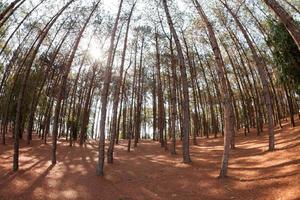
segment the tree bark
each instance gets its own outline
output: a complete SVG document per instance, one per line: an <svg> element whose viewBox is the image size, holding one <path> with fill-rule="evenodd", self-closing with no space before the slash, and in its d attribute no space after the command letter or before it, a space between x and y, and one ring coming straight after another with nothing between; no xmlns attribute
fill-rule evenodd
<svg viewBox="0 0 300 200"><path fill-rule="evenodd" d="M32 9L28 12L18 25L10 35L9 38L6 39L5 43L2 48L0 52L0 55L2 55L2 54L6 48L8 44L12 37L13 37L20 27L29 16L46 0L43 0L39 3ZM0 22L1 20L1 15L0 17ZM19 1L21 0L17 0Z"/></svg>
<svg viewBox="0 0 300 200"><path fill-rule="evenodd" d="M112 71L113 53L115 38L120 17L123 0L120 0L120 2L116 19L111 33L110 46L108 51L108 55L105 68L104 75L104 83L101 96L101 108L100 129L99 147L98 152L99 152L98 159L97 169L96 171L98 176L103 176L104 174L104 166L105 152L104 154L105 148L105 125L106 119L107 109L109 90L110 85L111 81Z"/></svg>
<svg viewBox="0 0 300 200"><path fill-rule="evenodd" d="M177 114L176 99L176 87L177 83L176 66L176 62L173 48L172 39L170 39L170 43L171 61L171 71L172 75L171 101L171 136L172 140L171 147L171 154L175 155L176 153L176 118Z"/></svg>
<svg viewBox="0 0 300 200"><path fill-rule="evenodd" d="M219 176L221 178L227 177L227 173L229 158L230 144L231 138L234 132L234 123L233 121L234 115L231 97L225 76L225 66L217 41L213 28L209 20L203 10L201 6L197 0L193 0L193 2L198 12L202 19L205 23L208 31L210 43L214 53L216 62L217 64L217 71L218 75L221 85L221 96L224 108L224 121L225 119L224 128L224 148L222 160L221 168Z"/></svg>
<svg viewBox="0 0 300 200"><path fill-rule="evenodd" d="M54 24L59 17L64 11L74 0L71 0L58 12L52 20L48 22L44 29L36 41L37 43L35 47L34 48L35 42L33 45L31 49L26 56L23 61L22 66L25 66L25 73L23 78L21 81L21 87L18 95L16 117L14 134L15 138L14 139L14 146L13 171L17 171L19 167L18 163L19 153L19 138L21 127L22 122L21 115L23 105L23 101L27 84L32 66L36 55L39 49L39 48L46 37L50 29Z"/></svg>
<svg viewBox="0 0 300 200"><path fill-rule="evenodd" d="M92 75L89 86L85 101L84 106L82 121L80 136L80 146L82 146L84 142L86 136L88 123L89 123L89 110L91 102L92 96L92 91L94 86L94 82L96 74L95 69L98 66L93 66L92 72Z"/></svg>
<svg viewBox="0 0 300 200"><path fill-rule="evenodd" d="M130 13L127 22L127 26L126 30L124 43L121 61L119 74L116 85L114 93L113 109L112 124L112 129L109 146L107 153L107 162L109 163L113 163L113 156L115 140L116 140L117 123L118 107L120 99L120 92L123 78L125 59L127 47L128 35L130 26L131 18L133 11L134 11L135 3L134 3L130 11Z"/></svg>
<svg viewBox="0 0 300 200"><path fill-rule="evenodd" d="M163 0L163 5L167 19L170 31L174 39L177 51L177 55L178 57L181 75L181 80L183 95L182 107L183 117L183 130L182 128L183 136L183 162L185 163L189 163L191 162L189 150L189 142L190 124L190 120L189 99L189 93L187 77L185 62L181 44L180 43L179 38L175 29L173 23L169 10L167 3L167 0Z"/></svg>
<svg viewBox="0 0 300 200"><path fill-rule="evenodd" d="M263 0L270 9L272 9L279 18L281 22L285 25L286 29L287 29L297 45L299 50L300 50L300 29L299 25L297 25L295 20L290 16L288 12L286 12L282 6L275 0Z"/></svg>
<svg viewBox="0 0 300 200"><path fill-rule="evenodd" d="M16 0L12 2L3 10L3 11L0 15L0 21L6 16L9 11L13 9L16 4L22 0Z"/></svg>
<svg viewBox="0 0 300 200"><path fill-rule="evenodd" d="M55 165L57 161L56 156L57 143L57 139L59 124L59 116L61 112L61 102L64 97L66 91L67 83L68 76L71 69L71 66L73 62L75 55L83 34L92 16L98 7L98 6L100 2L99 0L94 6L92 10L78 34L75 40L75 43L68 58L68 59L65 64L65 68L62 77L61 83L59 87L59 91L56 104L54 116L53 130L52 139L52 165Z"/></svg>
<svg viewBox="0 0 300 200"><path fill-rule="evenodd" d="M252 42L248 34L235 13L231 10L227 4L221 1L223 4L227 9L234 19L237 25L241 31L243 35L246 40L249 47L251 51L258 71L263 87L263 92L267 110L268 116L268 121L269 141L269 151L273 151L275 147L274 128L273 116L273 112L271 100L271 96L269 86L269 84L265 68L263 62L262 58L258 55ZM300 34L299 32L299 36L300 38Z"/></svg>
<svg viewBox="0 0 300 200"><path fill-rule="evenodd" d="M164 138L163 136L165 124L164 120L165 118L165 114L164 101L162 84L161 77L161 71L160 56L159 40L158 38L159 36L156 29L155 32L155 39L156 57L156 72L157 78L156 76L157 83L157 87L158 105L158 124L159 140L162 148L163 146L164 148L165 144Z"/></svg>
<svg viewBox="0 0 300 200"><path fill-rule="evenodd" d="M10 4L7 8L8 9L3 10L5 11L1 13L0 18L0 28L2 27L9 18L10 17L14 14L14 13L26 0L21 1L18 5L17 3L21 0L16 0Z"/></svg>

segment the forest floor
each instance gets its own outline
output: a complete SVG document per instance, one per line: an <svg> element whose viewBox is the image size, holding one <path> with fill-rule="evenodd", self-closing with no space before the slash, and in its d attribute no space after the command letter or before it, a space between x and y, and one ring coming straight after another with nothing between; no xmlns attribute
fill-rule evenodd
<svg viewBox="0 0 300 200"><path fill-rule="evenodd" d="M97 149L97 142L91 140L83 147L76 146L71 148L64 142L60 141L58 146L57 155L58 162L56 166L51 166L50 157L51 143L45 145L39 140L34 140L32 145L28 146L22 141L20 153L20 170L16 173L12 173L12 140L8 139L8 146L0 145L0 200L15 199L87 199L120 200L173 200L239 199L243 200L250 199L284 199L295 200L300 198L300 120L295 128L286 123L283 129L276 129L276 151L268 152L268 138L266 130L262 136L256 136L254 132L246 137L241 135L236 138L236 149L231 151L229 167L229 177L224 180L217 179L222 155L223 138L199 139L199 146L191 146L191 153L192 163L188 165L182 163L181 150L180 144L177 148L178 155L172 156L169 152L161 148L157 142L149 141L141 141L137 148L127 154L125 141L116 146L114 165L105 164L105 177L96 177Z"/></svg>

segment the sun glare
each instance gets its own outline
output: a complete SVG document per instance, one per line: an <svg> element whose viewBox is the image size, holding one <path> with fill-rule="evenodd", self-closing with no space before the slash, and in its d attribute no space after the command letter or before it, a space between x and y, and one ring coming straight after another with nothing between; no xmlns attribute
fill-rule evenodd
<svg viewBox="0 0 300 200"><path fill-rule="evenodd" d="M103 58L103 53L102 49L96 46L97 45L92 45L89 49L89 54L91 58L91 59L96 60L101 60L102 56Z"/></svg>

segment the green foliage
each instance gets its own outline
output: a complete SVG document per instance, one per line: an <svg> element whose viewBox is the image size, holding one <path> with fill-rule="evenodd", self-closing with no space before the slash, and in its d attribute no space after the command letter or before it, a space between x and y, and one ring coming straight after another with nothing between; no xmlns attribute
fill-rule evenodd
<svg viewBox="0 0 300 200"><path fill-rule="evenodd" d="M25 76L24 71L21 71L19 75L11 76L9 77L4 86L4 90L3 94L0 98L1 105L0 108L0 113L5 114L8 108L8 113L7 119L10 121L14 121L16 116L17 101L21 87L22 79ZM42 81L45 68L41 67L38 59L33 65L32 70L29 77L23 102L22 111L22 117L25 122L28 119L30 111L32 99L35 97L38 87ZM42 95L41 99L41 103L45 108L45 99L46 97ZM22 61L22 57L19 58L20 64Z"/></svg>
<svg viewBox="0 0 300 200"><path fill-rule="evenodd" d="M289 82L299 94L300 92L300 53L293 39L282 23L277 22L273 20L269 20L269 24L270 30L268 41L274 48L274 53L273 57L275 65L276 63L279 79L283 82Z"/></svg>

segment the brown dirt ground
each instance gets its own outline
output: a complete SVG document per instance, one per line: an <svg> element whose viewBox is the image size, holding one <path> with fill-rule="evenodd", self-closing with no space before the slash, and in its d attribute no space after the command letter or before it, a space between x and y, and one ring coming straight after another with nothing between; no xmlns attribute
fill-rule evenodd
<svg viewBox="0 0 300 200"><path fill-rule="evenodd" d="M199 146L191 146L192 165L182 164L181 153L181 148L178 144L177 150L178 155L173 156L167 151L161 148L157 142L147 141L142 141L135 150L130 153L126 152L125 140L116 149L114 165L105 165L105 177L97 177L95 167L97 160L97 142L91 141L84 147L75 146L71 148L60 140L58 148L58 164L51 167L50 156L51 144L44 145L41 141L36 139L31 146L26 146L23 140L20 152L20 170L16 173L12 173L12 140L8 139L9 144L5 146L0 145L0 199L87 199L120 200L163 200L223 199L286 199L293 200L300 199L300 122L297 120L297 128L292 128L289 124L285 124L283 130L276 129L276 151L268 153L268 138L266 134L262 136L256 136L254 132L248 137L238 136L236 140L237 148L231 152L229 168L229 178L222 180L217 179L221 160L223 139L199 139Z"/></svg>

